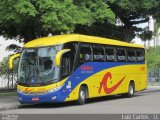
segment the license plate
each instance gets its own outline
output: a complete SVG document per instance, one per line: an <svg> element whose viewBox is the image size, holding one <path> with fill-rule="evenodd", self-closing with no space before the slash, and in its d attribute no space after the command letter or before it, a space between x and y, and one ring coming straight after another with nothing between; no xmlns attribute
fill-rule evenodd
<svg viewBox="0 0 160 120"><path fill-rule="evenodd" d="M37 98L32 98L32 101L39 101L41 99Z"/></svg>

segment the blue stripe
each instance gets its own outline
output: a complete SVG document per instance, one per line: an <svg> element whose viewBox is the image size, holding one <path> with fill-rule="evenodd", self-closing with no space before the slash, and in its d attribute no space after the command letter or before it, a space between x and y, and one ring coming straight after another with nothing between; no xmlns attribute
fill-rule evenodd
<svg viewBox="0 0 160 120"><path fill-rule="evenodd" d="M72 85L72 90L77 87L78 84L79 86L79 82L80 83L84 80L100 71L114 67L118 66L127 65L143 64L145 63L143 62L89 62L85 63L76 69L74 73L71 75L70 76L66 81L65 84L61 90L67 89L65 88L68 83L68 81L71 81ZM93 70L91 71L88 72L90 73L82 73L82 70L79 68L82 66L89 66L93 67ZM61 101L66 101L64 100L68 97L71 92L69 89L67 92L66 90L66 93L61 96L61 100L62 99Z"/></svg>

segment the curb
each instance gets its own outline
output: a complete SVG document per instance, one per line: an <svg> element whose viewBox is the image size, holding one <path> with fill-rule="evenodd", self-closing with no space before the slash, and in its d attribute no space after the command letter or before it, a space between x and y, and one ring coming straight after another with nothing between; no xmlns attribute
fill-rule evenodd
<svg viewBox="0 0 160 120"><path fill-rule="evenodd" d="M145 90L140 92L144 93L155 92L159 92L160 90L160 86L150 86Z"/></svg>
<svg viewBox="0 0 160 120"><path fill-rule="evenodd" d="M147 93L156 92L160 92L160 90L144 90L146 91L141 91L141 93Z"/></svg>
<svg viewBox="0 0 160 120"><path fill-rule="evenodd" d="M4 107L0 108L0 111L4 111L17 109L21 107L18 105L17 106L15 105L13 106Z"/></svg>
<svg viewBox="0 0 160 120"><path fill-rule="evenodd" d="M0 97L3 96L16 96L17 94L17 92L8 92L10 93L6 92L8 93L2 92L0 92Z"/></svg>

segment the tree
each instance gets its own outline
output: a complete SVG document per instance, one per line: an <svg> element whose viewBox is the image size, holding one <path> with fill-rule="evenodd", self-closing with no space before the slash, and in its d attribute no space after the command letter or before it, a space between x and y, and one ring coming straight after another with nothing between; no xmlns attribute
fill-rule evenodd
<svg viewBox="0 0 160 120"><path fill-rule="evenodd" d="M0 63L0 77L4 77L7 78L9 74L10 76L12 75L8 73L14 72L13 73L13 75L16 76L17 74L18 63L19 59L15 59L14 66L13 65L13 70L11 71L9 71L8 64L9 56L5 57L4 57L2 61Z"/></svg>
<svg viewBox="0 0 160 120"><path fill-rule="evenodd" d="M160 35L159 31L160 27L160 20L157 20L155 23L154 33L156 33L153 35L158 36Z"/></svg>
<svg viewBox="0 0 160 120"><path fill-rule="evenodd" d="M20 46L15 44L12 44L6 47L7 52L8 51L14 51L15 53L19 53L21 51L21 47Z"/></svg>
<svg viewBox="0 0 160 120"><path fill-rule="evenodd" d="M64 33L70 32L74 32L76 24L77 25L86 25L88 26L94 23L98 20L102 21L105 19L107 19L109 23L113 22L115 17L113 12L110 9L107 4L106 5L103 1L89 0L91 1L79 0L19 0L17 3L17 0L1 0L0 5L0 35L1 35L8 38L15 38L25 43L36 38L47 36L50 34L54 35Z"/></svg>
<svg viewBox="0 0 160 120"><path fill-rule="evenodd" d="M154 39L154 46L157 46L158 44L158 38L160 35L160 21L159 20L155 20L154 27L153 35Z"/></svg>
<svg viewBox="0 0 160 120"><path fill-rule="evenodd" d="M123 22L124 26L124 36L125 36L124 40L129 42L130 41L134 38L137 32L143 32L143 30L146 31L146 29L140 29L135 26L135 25L146 22L149 20L149 15L153 15L154 13L154 9L158 7L158 5L160 2L159 0L126 0L106 0L106 1L111 8L111 9L119 19Z"/></svg>
<svg viewBox="0 0 160 120"><path fill-rule="evenodd" d="M5 73L8 73L8 63L7 65L8 58L7 57L3 58L3 59L0 63L0 76L4 76L7 77L7 74Z"/></svg>
<svg viewBox="0 0 160 120"><path fill-rule="evenodd" d="M145 29L138 28L136 25L142 23L147 22L149 15L153 15L156 19L160 18L159 16L160 6L160 1L158 0L108 0L58 0L19 0L17 3L17 0L1 0L0 5L0 15L1 13L0 22L0 35L9 38L15 38L25 43L33 39L46 36L50 34L55 35L63 33L77 33L89 35L96 35L96 36L112 38L129 42L137 35L137 33L145 31ZM123 22L123 26L115 26L115 17Z"/></svg>
<svg viewBox="0 0 160 120"><path fill-rule="evenodd" d="M147 55L146 53L147 64L149 72L154 71L154 69L159 69L160 67L160 47L158 47L154 48L156 47L147 49L147 53L146 51Z"/></svg>
<svg viewBox="0 0 160 120"><path fill-rule="evenodd" d="M160 22L160 1L159 0L155 0L156 4L157 2L156 7L155 5L152 9L152 14L154 18L155 18L158 23Z"/></svg>
<svg viewBox="0 0 160 120"><path fill-rule="evenodd" d="M144 43L145 48L146 46L146 42L147 40L150 41L153 35L153 33L147 29L149 28L147 27L146 26L142 32L138 34L139 38L141 38L141 39ZM149 45L148 46L149 48Z"/></svg>
<svg viewBox="0 0 160 120"><path fill-rule="evenodd" d="M154 13L154 9L155 9L159 6L156 4L160 3L160 1L156 0L136 0L138 1L132 0L105 0L105 2L115 14L117 19L121 20L123 25L119 26L112 24L109 23L108 20L104 19L104 21L97 21L90 26L82 25L77 26L75 31L78 33L93 35L111 38L120 40L128 42L131 42L133 38L135 38L136 35L142 33L146 33L146 29L139 28L135 25L146 22L149 20L149 15L153 15ZM147 35L148 37L148 34Z"/></svg>

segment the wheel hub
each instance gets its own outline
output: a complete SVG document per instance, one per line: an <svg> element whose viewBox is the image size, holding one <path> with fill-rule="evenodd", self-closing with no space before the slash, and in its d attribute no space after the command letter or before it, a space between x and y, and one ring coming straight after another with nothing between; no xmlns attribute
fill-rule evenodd
<svg viewBox="0 0 160 120"><path fill-rule="evenodd" d="M134 86L130 85L129 92L132 96L134 92L134 91L133 87Z"/></svg>
<svg viewBox="0 0 160 120"><path fill-rule="evenodd" d="M83 91L81 91L80 94L82 100L86 99L85 98L85 92Z"/></svg>

